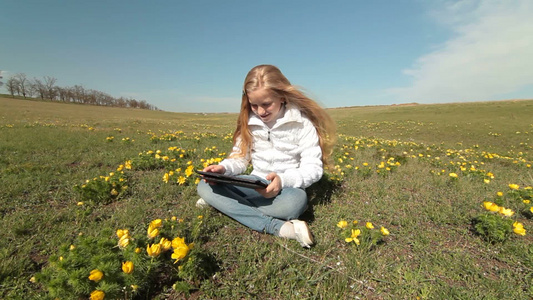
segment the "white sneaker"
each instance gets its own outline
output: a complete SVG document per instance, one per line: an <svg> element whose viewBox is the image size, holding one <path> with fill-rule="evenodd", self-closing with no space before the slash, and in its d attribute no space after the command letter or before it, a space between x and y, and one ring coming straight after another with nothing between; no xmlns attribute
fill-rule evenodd
<svg viewBox="0 0 533 300"><path fill-rule="evenodd" d="M297 220L290 220L289 222L293 223L296 239L300 244L302 247L306 248L310 248L314 244L314 240L312 235L306 222L305 221Z"/></svg>
<svg viewBox="0 0 533 300"><path fill-rule="evenodd" d="M202 198L199 198L196 203L196 207L199 208L207 208L211 206Z"/></svg>

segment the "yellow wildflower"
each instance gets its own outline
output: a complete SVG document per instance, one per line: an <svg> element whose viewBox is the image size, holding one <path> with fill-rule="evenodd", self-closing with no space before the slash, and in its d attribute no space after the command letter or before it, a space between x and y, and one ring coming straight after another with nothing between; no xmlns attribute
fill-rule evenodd
<svg viewBox="0 0 533 300"><path fill-rule="evenodd" d="M162 237L159 243L159 245L160 243L163 249L161 250L165 251L169 250L171 247L172 246L172 242L169 240L163 237Z"/></svg>
<svg viewBox="0 0 533 300"><path fill-rule="evenodd" d="M127 274L131 274L133 272L134 268L133 262L129 261L127 261L122 263L122 268L123 272Z"/></svg>
<svg viewBox="0 0 533 300"><path fill-rule="evenodd" d="M176 260L175 263L176 263L180 260L186 257L190 249L186 244L183 244L176 248L175 248L171 256L171 258Z"/></svg>
<svg viewBox="0 0 533 300"><path fill-rule="evenodd" d="M501 209L500 208L497 204L490 202L486 201L482 203L485 209L493 212L497 212Z"/></svg>
<svg viewBox="0 0 533 300"><path fill-rule="evenodd" d="M90 276L89 274L88 279L95 282L99 282L103 277L104 275L100 270L96 269L95 269L91 271L90 272Z"/></svg>
<svg viewBox="0 0 533 300"><path fill-rule="evenodd" d="M103 300L105 296L105 293L103 291L99 290L94 290L90 295L90 300Z"/></svg>
<svg viewBox="0 0 533 300"><path fill-rule="evenodd" d="M118 246L121 248L124 248L128 246L130 242L130 236L127 234L125 234L121 236L118 242Z"/></svg>
<svg viewBox="0 0 533 300"><path fill-rule="evenodd" d="M519 235L525 236L524 235L526 234L526 230L523 228L523 224L518 222L515 222L513 225L513 232Z"/></svg>
<svg viewBox="0 0 533 300"><path fill-rule="evenodd" d="M360 241L359 241L358 237L361 233L362 232L358 229L352 229L351 232L351 236L345 239L346 243L347 241L348 243L353 241L356 245L360 245Z"/></svg>
<svg viewBox="0 0 533 300"><path fill-rule="evenodd" d="M508 216L509 217L513 215L514 213L515 212L511 210L511 209L503 207L500 207L499 209L499 213L505 216Z"/></svg>
<svg viewBox="0 0 533 300"><path fill-rule="evenodd" d="M337 227L342 228L346 228L348 225L347 221L343 220L342 220L337 223Z"/></svg>
<svg viewBox="0 0 533 300"><path fill-rule="evenodd" d="M161 219L158 219L151 221L147 230L147 234L150 239L154 238L159 235L159 229L162 225L162 221Z"/></svg>
<svg viewBox="0 0 533 300"><path fill-rule="evenodd" d="M374 227L372 223L370 222L366 222L366 228L371 229L375 228Z"/></svg>
<svg viewBox="0 0 533 300"><path fill-rule="evenodd" d="M452 178L456 178L459 176L455 173L449 173L449 176Z"/></svg>
<svg viewBox="0 0 533 300"><path fill-rule="evenodd" d="M116 235L117 235L119 239L123 237L121 236L128 235L129 235L129 230L125 229L119 229L116 231Z"/></svg>
<svg viewBox="0 0 533 300"><path fill-rule="evenodd" d="M519 185L515 184L509 184L509 188L513 190L517 190L519 189Z"/></svg>
<svg viewBox="0 0 533 300"><path fill-rule="evenodd" d="M152 244L147 246L147 254L152 257L158 257L161 252L161 244Z"/></svg>
<svg viewBox="0 0 533 300"><path fill-rule="evenodd" d="M380 229L381 232L383 236L386 236L390 234L389 230L388 230L384 227L382 226Z"/></svg>
<svg viewBox="0 0 533 300"><path fill-rule="evenodd" d="M183 238L177 237L173 239L171 243L172 247L173 248L175 249L182 246L183 245L185 245L185 239Z"/></svg>
<svg viewBox="0 0 533 300"><path fill-rule="evenodd" d="M498 197L502 197L503 196L503 192L499 191L498 190L497 195Z"/></svg>

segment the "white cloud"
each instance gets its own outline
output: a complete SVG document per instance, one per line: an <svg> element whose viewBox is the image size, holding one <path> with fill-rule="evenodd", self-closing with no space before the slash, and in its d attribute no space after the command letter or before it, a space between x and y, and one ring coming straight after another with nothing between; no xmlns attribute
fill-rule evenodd
<svg viewBox="0 0 533 300"><path fill-rule="evenodd" d="M404 70L404 74L412 78L412 85L408 87L390 89L389 92L405 102L416 102L425 103L493 100L502 99L506 96L523 88L533 86L533 1L528 0L496 1L479 1L467 0L446 3L443 8L430 12L436 21L453 30L454 36L430 53L420 57L410 69Z"/></svg>

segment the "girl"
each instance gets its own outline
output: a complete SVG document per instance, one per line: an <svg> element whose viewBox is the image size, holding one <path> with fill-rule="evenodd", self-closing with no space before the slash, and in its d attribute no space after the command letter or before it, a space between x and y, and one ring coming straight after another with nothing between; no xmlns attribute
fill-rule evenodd
<svg viewBox="0 0 533 300"><path fill-rule="evenodd" d="M238 175L246 171L250 160L254 171L249 175L239 175L245 178L259 179L269 184L265 189L253 189L224 184L217 184L201 181L197 188L200 198L196 205L201 207L208 204L244 225L254 230L296 240L304 247L309 248L315 242L306 222L297 219L307 208L307 196L304 189L322 178L323 168L331 152L334 141L335 131L334 123L325 110L290 83L277 67L270 65L259 65L250 70L245 79L243 90L241 108L233 138L234 145L231 155L218 164L206 167L202 171L234 175Z"/></svg>

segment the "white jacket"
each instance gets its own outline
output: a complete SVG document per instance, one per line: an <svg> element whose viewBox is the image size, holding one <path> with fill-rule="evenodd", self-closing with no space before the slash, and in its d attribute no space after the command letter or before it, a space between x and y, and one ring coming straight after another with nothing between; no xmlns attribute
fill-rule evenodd
<svg viewBox="0 0 533 300"><path fill-rule="evenodd" d="M316 182L321 178L323 173L322 154L316 129L310 120L301 114L298 108L292 105L288 104L283 116L270 128L256 115L252 114L248 123L252 135L251 158L253 169L252 174L264 178L271 172L275 172L280 176L283 187L305 188ZM219 164L224 166L228 175L235 175L243 173L248 167L250 155L246 157L225 159ZM231 153L238 152L238 140Z"/></svg>

